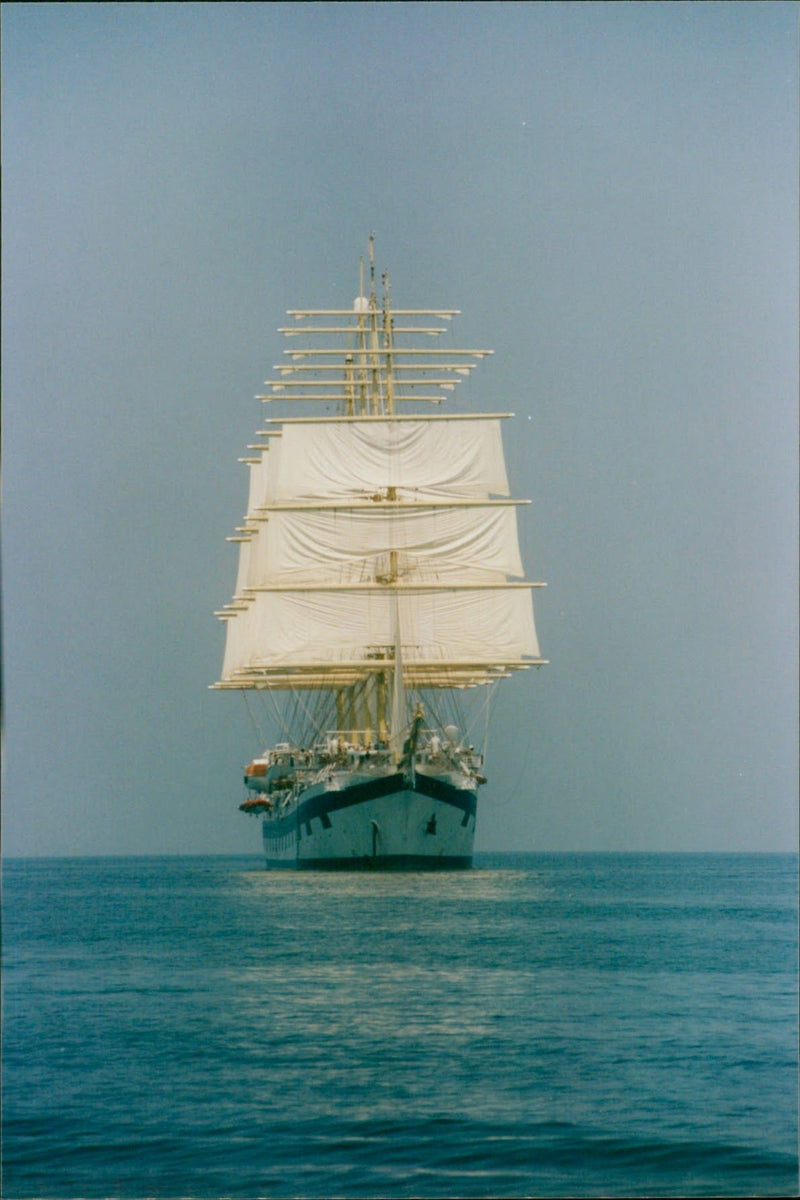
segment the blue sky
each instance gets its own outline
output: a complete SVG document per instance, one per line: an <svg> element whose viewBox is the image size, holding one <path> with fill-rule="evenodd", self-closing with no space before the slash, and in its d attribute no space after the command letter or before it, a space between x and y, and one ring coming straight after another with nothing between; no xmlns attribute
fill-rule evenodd
<svg viewBox="0 0 800 1200"><path fill-rule="evenodd" d="M516 411L506 439L514 493L532 498L521 535L528 574L550 584L536 595L538 632L550 667L509 682L498 699L476 844L482 849L794 850L797 836L797 7L792 4L12 4L3 7L3 397L4 853L86 854L256 851L259 828L238 814L241 766L258 747L240 697L206 690L220 672L223 631L211 615L232 593L236 550L224 540L244 514L247 478L236 461L262 420L256 394L282 346L276 330L289 306L350 304L370 231L397 304L457 306L456 342L495 348L458 398L467 408Z"/></svg>

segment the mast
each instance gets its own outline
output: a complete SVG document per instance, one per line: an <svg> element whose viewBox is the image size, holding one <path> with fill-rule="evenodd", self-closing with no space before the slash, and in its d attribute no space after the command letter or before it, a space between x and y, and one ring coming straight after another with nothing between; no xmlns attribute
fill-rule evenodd
<svg viewBox="0 0 800 1200"><path fill-rule="evenodd" d="M392 696L390 746L394 760L397 764L402 756L403 738L406 722L406 703L403 671L401 626L397 593L393 594L394 656L392 679Z"/></svg>
<svg viewBox="0 0 800 1200"><path fill-rule="evenodd" d="M388 273L384 273L383 277L384 297L384 335L386 362L387 397L386 410L388 415L394 415L394 368L392 351L393 335L393 320L391 316Z"/></svg>
<svg viewBox="0 0 800 1200"><path fill-rule="evenodd" d="M378 415L382 412L381 379L377 317L377 300L375 287L374 235L370 234L369 241L370 280L369 312L370 316L371 372L371 410L373 415Z"/></svg>
<svg viewBox="0 0 800 1200"><path fill-rule="evenodd" d="M369 304L364 295L364 262L363 254L360 258L359 283L359 294L355 303L355 308L358 315L358 332L357 336L358 356L358 378L359 382L358 395L359 402L358 407L361 415L367 415L367 396L368 390L365 372L366 364L367 333L366 316L369 308ZM354 357L350 355L351 363Z"/></svg>

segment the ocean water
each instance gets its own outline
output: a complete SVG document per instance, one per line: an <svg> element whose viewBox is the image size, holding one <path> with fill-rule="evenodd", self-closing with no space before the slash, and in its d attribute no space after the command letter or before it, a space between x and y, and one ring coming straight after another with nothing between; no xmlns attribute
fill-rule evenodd
<svg viewBox="0 0 800 1200"><path fill-rule="evenodd" d="M384 1197L777 1195L797 1193L797 857L793 855L607 855L483 855L470 873L395 875L266 871L257 857L11 860L4 865L3 1197Z"/></svg>

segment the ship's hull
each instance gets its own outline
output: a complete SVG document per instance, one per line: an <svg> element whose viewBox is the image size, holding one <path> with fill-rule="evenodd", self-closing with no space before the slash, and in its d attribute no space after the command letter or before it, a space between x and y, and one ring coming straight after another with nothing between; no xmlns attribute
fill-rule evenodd
<svg viewBox="0 0 800 1200"><path fill-rule="evenodd" d="M398 772L372 776L343 772L306 788L283 814L265 817L263 824L264 851L268 863L320 869L439 870L471 867L478 795L467 786L459 786L461 780L417 773L412 778Z"/></svg>

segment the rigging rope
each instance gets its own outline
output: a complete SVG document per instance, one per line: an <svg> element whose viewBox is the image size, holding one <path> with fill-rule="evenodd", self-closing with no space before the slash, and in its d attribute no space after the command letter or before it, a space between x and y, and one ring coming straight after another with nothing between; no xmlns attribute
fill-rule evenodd
<svg viewBox="0 0 800 1200"><path fill-rule="evenodd" d="M243 697L249 718L258 739L259 747L259 752L263 747L266 740L253 715L248 698L246 689L240 689L240 693Z"/></svg>

